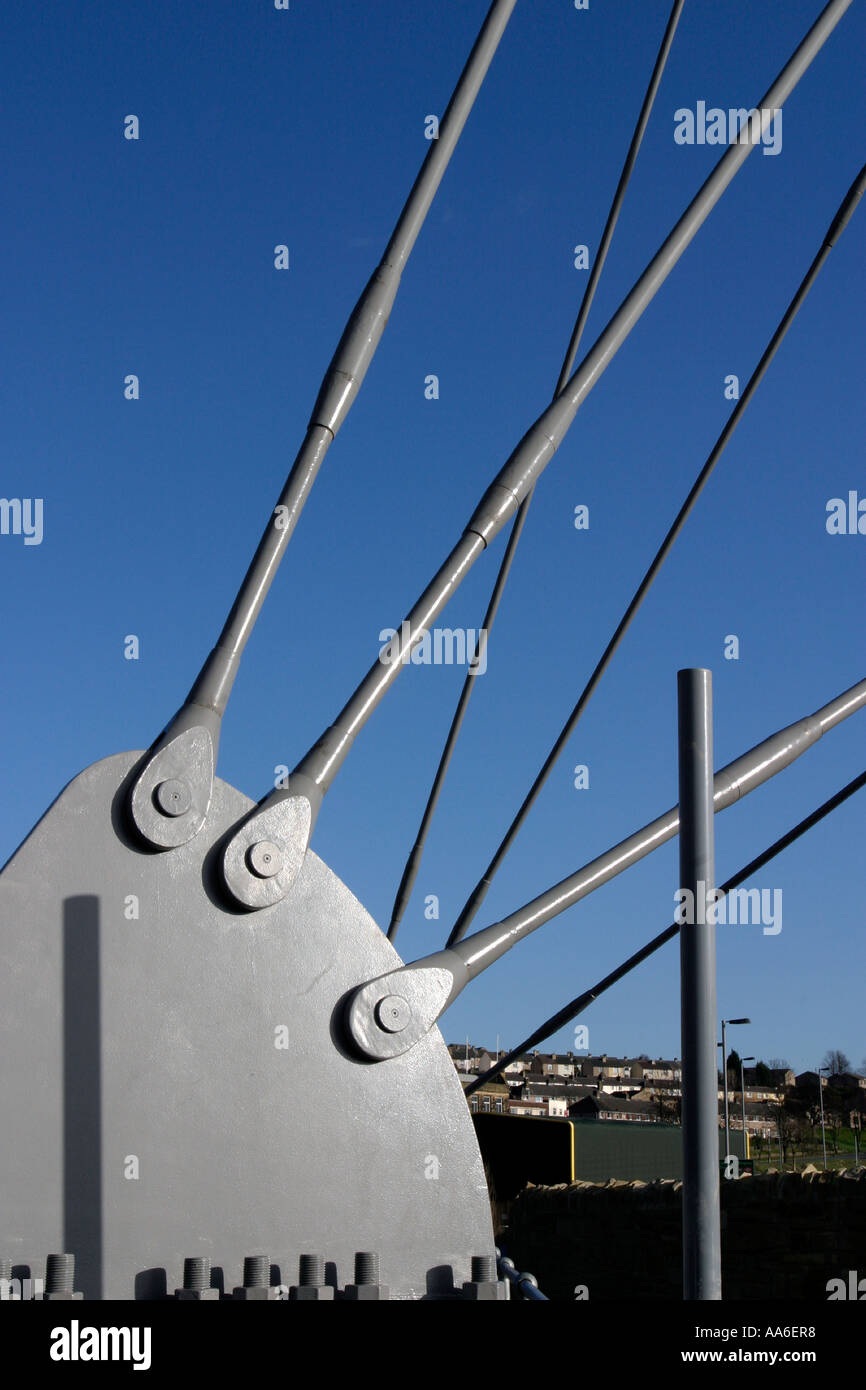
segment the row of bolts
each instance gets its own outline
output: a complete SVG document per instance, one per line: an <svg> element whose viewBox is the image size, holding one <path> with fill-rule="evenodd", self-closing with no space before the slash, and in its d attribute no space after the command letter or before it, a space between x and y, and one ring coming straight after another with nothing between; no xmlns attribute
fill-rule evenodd
<svg viewBox="0 0 866 1390"><path fill-rule="evenodd" d="M290 1298L299 1301L329 1300L334 1298L334 1287L325 1283L325 1259L319 1254L301 1254L299 1260L299 1282L289 1290ZM376 1252L356 1252L354 1262L355 1282L343 1291L351 1299L389 1299L389 1290L379 1282L379 1258ZM220 1299L220 1289L211 1286L211 1263L210 1258L198 1256L184 1259L183 1288L175 1291L175 1298L188 1301ZM80 1299L83 1295L74 1292L75 1258L74 1254L48 1254L46 1262L44 1299ZM243 1286L234 1290L235 1299L272 1299L281 1288L270 1284L271 1268L268 1255L245 1256L243 1270ZM497 1282L496 1258L491 1256L471 1256L471 1282L463 1287L468 1296L493 1287ZM12 1261L0 1258L0 1281L12 1281Z"/></svg>

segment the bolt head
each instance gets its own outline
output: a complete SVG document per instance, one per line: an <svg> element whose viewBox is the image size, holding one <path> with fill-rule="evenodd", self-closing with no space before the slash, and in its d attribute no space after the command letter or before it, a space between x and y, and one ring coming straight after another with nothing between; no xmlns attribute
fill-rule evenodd
<svg viewBox="0 0 866 1390"><path fill-rule="evenodd" d="M263 840L251 846L247 852L246 858L249 869L259 878L266 879L274 877L283 866L284 859L283 854L279 847L271 841Z"/></svg>
<svg viewBox="0 0 866 1390"><path fill-rule="evenodd" d="M154 800L159 810L166 816L175 817L185 814L190 808L192 804L192 798L190 789L187 783L179 779L169 779L156 786L154 793Z"/></svg>
<svg viewBox="0 0 866 1390"><path fill-rule="evenodd" d="M508 1292L506 1286L503 1282L491 1283L465 1282L463 1286L463 1299L470 1301L508 1301Z"/></svg>
<svg viewBox="0 0 866 1390"><path fill-rule="evenodd" d="M411 1018L411 1010L409 1004L402 996L392 994L384 997L377 1003L375 1011L376 1020L379 1026L385 1031L392 1034L401 1032L406 1028Z"/></svg>

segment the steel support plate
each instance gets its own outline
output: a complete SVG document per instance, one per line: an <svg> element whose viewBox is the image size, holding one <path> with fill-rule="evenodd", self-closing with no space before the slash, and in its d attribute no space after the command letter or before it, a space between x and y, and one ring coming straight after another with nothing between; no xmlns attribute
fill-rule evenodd
<svg viewBox="0 0 866 1390"><path fill-rule="evenodd" d="M348 990L403 963L378 926L342 882L311 850L287 900L253 914L234 911L217 897L217 843L253 803L217 778L206 826L190 843L162 853L140 848L125 827L121 809L141 753L125 753L97 762L71 781L0 874L0 1117L0 1256L41 1278L47 1253L64 1251L77 1256L76 1287L88 1298L159 1298L179 1287L185 1256L207 1255L225 1291L240 1283L244 1255L270 1254L276 1284L295 1284L300 1253L320 1253L328 1263L328 1283L351 1283L355 1251L379 1251L381 1281L399 1298L448 1297L469 1280L471 1255L493 1253L493 1237L482 1165L462 1087L436 1028L406 1055L379 1064L356 1060L343 1045L336 1012Z"/></svg>

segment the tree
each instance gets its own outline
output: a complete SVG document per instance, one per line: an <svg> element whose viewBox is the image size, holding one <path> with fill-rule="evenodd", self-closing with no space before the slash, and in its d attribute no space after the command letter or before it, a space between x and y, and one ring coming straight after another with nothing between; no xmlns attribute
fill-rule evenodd
<svg viewBox="0 0 866 1390"><path fill-rule="evenodd" d="M770 1086L773 1081L772 1073L770 1067L762 1061L758 1061L755 1066L754 1070L755 1078L755 1083L760 1086Z"/></svg>
<svg viewBox="0 0 866 1390"><path fill-rule="evenodd" d="M823 1066L829 1068L830 1075L837 1075L851 1071L851 1062L844 1052L839 1049L831 1049L826 1052L823 1061Z"/></svg>
<svg viewBox="0 0 866 1390"><path fill-rule="evenodd" d="M803 1154L808 1131L808 1122L803 1116L792 1116L789 1121L790 1127L790 1149L796 1172L796 1158L798 1148Z"/></svg>
<svg viewBox="0 0 866 1390"><path fill-rule="evenodd" d="M767 1065L773 1070L789 1070L789 1065L786 1059L778 1057L771 1057Z"/></svg>
<svg viewBox="0 0 866 1390"><path fill-rule="evenodd" d="M728 1087L736 1089L739 1085L741 1062L740 1056L735 1049L732 1049L727 1060Z"/></svg>
<svg viewBox="0 0 866 1390"><path fill-rule="evenodd" d="M787 1106L785 1100L772 1105L769 1108L775 1122L777 1133L782 1145L782 1166L784 1167L785 1157L790 1151L792 1158L796 1125L794 1117Z"/></svg>

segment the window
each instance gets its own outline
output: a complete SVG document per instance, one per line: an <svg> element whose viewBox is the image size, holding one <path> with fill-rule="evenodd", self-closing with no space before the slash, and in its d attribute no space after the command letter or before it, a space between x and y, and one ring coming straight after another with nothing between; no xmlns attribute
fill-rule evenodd
<svg viewBox="0 0 866 1390"><path fill-rule="evenodd" d="M485 1112L490 1112L491 1107L490 1102L490 1096L486 1095L482 1099L482 1110Z"/></svg>
<svg viewBox="0 0 866 1390"><path fill-rule="evenodd" d="M470 1108L472 1112L477 1112L478 1108L478 1103L477 1096L473 1095L470 1099Z"/></svg>
<svg viewBox="0 0 866 1390"><path fill-rule="evenodd" d="M503 1099L500 1097L496 1099L495 1105L496 1113L503 1114Z"/></svg>

